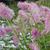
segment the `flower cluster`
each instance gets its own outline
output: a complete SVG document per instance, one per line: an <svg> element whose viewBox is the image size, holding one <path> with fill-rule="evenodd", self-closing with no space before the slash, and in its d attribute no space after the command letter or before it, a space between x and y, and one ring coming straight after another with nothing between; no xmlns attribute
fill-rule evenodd
<svg viewBox="0 0 50 50"><path fill-rule="evenodd" d="M9 20L13 18L14 14L14 11L7 6L3 3L0 3L0 15L2 18L9 19Z"/></svg>
<svg viewBox="0 0 50 50"><path fill-rule="evenodd" d="M12 32L12 29L8 27L2 28L2 26L0 26L0 36L4 37L6 34L7 33Z"/></svg>
<svg viewBox="0 0 50 50"><path fill-rule="evenodd" d="M30 23L28 24L33 26L31 28L32 28L31 34L33 37L33 39L35 38L36 39L38 37L42 36L42 35L47 33L50 32L50 14L49 16L50 12L50 8L40 5L42 6L37 5L39 4L34 3L30 2L32 3L24 2L19 2L18 5L17 5L20 10L19 9L18 17L23 19L20 19L25 22L28 21L30 22L28 22L27 22L26 26L28 23ZM43 32L37 31L39 30L32 25L34 25L35 23L35 25L39 23L43 23L45 26L43 30L41 31ZM29 47L33 49L31 50L39 50L39 48L35 45L37 44L33 43L29 45L32 47ZM18 18L17 17L17 19L18 19ZM24 24L24 23L23 22L23 24ZM33 40L33 41L34 41L35 40Z"/></svg>
<svg viewBox="0 0 50 50"><path fill-rule="evenodd" d="M43 36L44 34L47 35L47 33L49 33L50 32L50 8L47 7L46 6L42 6L42 5L40 6L37 4L32 2L31 3L28 3L28 2L18 2L17 6L18 6L19 9L17 18L15 19L13 17L14 16L14 11L8 7L7 5L4 4L4 3L0 3L0 17L2 17L3 19L6 19L5 22L7 22L8 23L8 25L6 25L6 27L2 27L2 26L0 26L0 37L2 37L5 38L6 35L8 34L9 35L9 33L11 34L12 33L13 35L11 35L13 37L10 39L13 40L13 44L17 47L18 45L19 49L24 50L25 47L25 50L30 50L31 49L31 50L40 50L40 47L36 40L42 36ZM44 29L42 31L39 31L39 27L41 28L40 26L41 26L42 23L44 25ZM12 18L13 18L13 19ZM11 19L12 19L12 20ZM4 21L4 20L3 20ZM38 25L38 26L37 26ZM40 26L39 26L40 25ZM11 42L12 42L12 41Z"/></svg>
<svg viewBox="0 0 50 50"><path fill-rule="evenodd" d="M19 16L24 19L27 19L28 20L29 18L29 22L31 18L32 21L31 22L39 23L40 22L44 21L44 23L46 31L49 31L50 29L50 25L49 27L50 23L49 20L50 20L49 16L50 17L49 13L50 15L50 9L49 8L44 6L40 6L35 3L30 2L32 3L23 2L19 2L18 5L19 9L20 8L19 12Z"/></svg>

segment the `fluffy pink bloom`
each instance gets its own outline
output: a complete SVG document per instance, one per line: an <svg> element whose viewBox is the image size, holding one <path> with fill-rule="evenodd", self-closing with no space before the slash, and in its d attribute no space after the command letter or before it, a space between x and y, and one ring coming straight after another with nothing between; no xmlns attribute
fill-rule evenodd
<svg viewBox="0 0 50 50"><path fill-rule="evenodd" d="M28 8L28 4L30 3L24 2L18 2L18 6L17 4L18 8L19 8L23 10L26 10Z"/></svg>
<svg viewBox="0 0 50 50"><path fill-rule="evenodd" d="M16 35L13 35L13 39L12 37L13 42L16 46L16 48L19 42L19 40Z"/></svg>
<svg viewBox="0 0 50 50"><path fill-rule="evenodd" d="M35 22L40 22L40 17L41 15L39 6L35 3L30 2L32 3L23 2L19 2L18 5L18 7L22 9L24 11L20 11L20 14L26 18L27 17L29 16L27 16L28 10L31 16L29 17L32 17ZM26 13L25 11L26 9Z"/></svg>
<svg viewBox="0 0 50 50"><path fill-rule="evenodd" d="M0 27L0 35L1 37L5 36L6 32L4 29L5 28Z"/></svg>
<svg viewBox="0 0 50 50"><path fill-rule="evenodd" d="M46 16L45 23L45 29L47 33L50 32L50 14Z"/></svg>
<svg viewBox="0 0 50 50"><path fill-rule="evenodd" d="M28 18L27 13L26 11L20 10L19 11L19 16L20 16L26 19Z"/></svg>
<svg viewBox="0 0 50 50"><path fill-rule="evenodd" d="M37 43L30 43L29 47L33 50L40 50L40 49Z"/></svg>
<svg viewBox="0 0 50 50"><path fill-rule="evenodd" d="M35 11L39 12L39 10L40 10L38 5L35 3L32 2L28 4L28 7L27 9L28 11L37 12Z"/></svg>
<svg viewBox="0 0 50 50"><path fill-rule="evenodd" d="M9 19L9 20L13 18L14 14L14 11L4 4L2 3L0 3L0 16L3 18Z"/></svg>
<svg viewBox="0 0 50 50"><path fill-rule="evenodd" d="M28 7L28 11L32 14L33 20L36 22L40 22L40 19L41 15L39 6L35 3L30 3Z"/></svg>
<svg viewBox="0 0 50 50"><path fill-rule="evenodd" d="M27 17L27 12L26 12L23 10L19 10L19 13L18 14L22 17Z"/></svg>
<svg viewBox="0 0 50 50"><path fill-rule="evenodd" d="M0 28L0 36L3 37L8 33L13 31L12 30L12 29L8 27L2 28L1 26Z"/></svg>
<svg viewBox="0 0 50 50"><path fill-rule="evenodd" d="M39 13L35 14L37 13L34 14L33 12L32 16L33 20L37 23L41 22L41 21Z"/></svg>
<svg viewBox="0 0 50 50"><path fill-rule="evenodd" d="M18 8L19 8L23 10L27 10L30 11L34 9L35 10L39 9L39 8L37 4L32 2L31 3L25 2L18 2L18 6L17 4Z"/></svg>
<svg viewBox="0 0 50 50"><path fill-rule="evenodd" d="M11 27L7 27L5 28L4 28L6 32L7 33L12 32L12 28Z"/></svg>
<svg viewBox="0 0 50 50"><path fill-rule="evenodd" d="M35 28L33 28L31 34L32 32L32 36L35 38L39 36L40 34L40 32Z"/></svg>
<svg viewBox="0 0 50 50"><path fill-rule="evenodd" d="M44 17L44 20L45 28L42 32L42 35L44 33L48 33L50 30L50 9L48 7L42 6L41 5L41 9L40 7L41 11L42 17Z"/></svg>
<svg viewBox="0 0 50 50"><path fill-rule="evenodd" d="M46 17L46 13L47 15L49 11L50 13L50 9L48 7L44 6L40 6L40 10L42 10L40 12L42 16L42 17Z"/></svg>

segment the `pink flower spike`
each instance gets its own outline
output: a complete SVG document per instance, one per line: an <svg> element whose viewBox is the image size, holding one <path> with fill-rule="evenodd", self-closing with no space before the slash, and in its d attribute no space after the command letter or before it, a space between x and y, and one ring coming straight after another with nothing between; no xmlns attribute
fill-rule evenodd
<svg viewBox="0 0 50 50"><path fill-rule="evenodd" d="M35 38L39 36L40 35L39 31L35 28L33 28L31 34L32 32L32 36Z"/></svg>
<svg viewBox="0 0 50 50"><path fill-rule="evenodd" d="M16 35L15 36L14 34L12 39L14 44L17 45L18 45L19 41L19 40Z"/></svg>
<svg viewBox="0 0 50 50"><path fill-rule="evenodd" d="M6 32L4 28L0 27L0 37L4 37L6 34Z"/></svg>
<svg viewBox="0 0 50 50"><path fill-rule="evenodd" d="M11 20L12 19L14 15L14 11L4 4L5 3L0 3L0 16L4 19L5 19Z"/></svg>
<svg viewBox="0 0 50 50"><path fill-rule="evenodd" d="M45 29L47 33L50 32L50 15L49 13L46 17L45 24Z"/></svg>
<svg viewBox="0 0 50 50"><path fill-rule="evenodd" d="M24 2L18 2L18 6L17 4L18 8L19 8L23 10L26 10L28 8L28 4L30 3Z"/></svg>
<svg viewBox="0 0 50 50"><path fill-rule="evenodd" d="M29 47L33 50L40 50L40 49L37 43L30 43Z"/></svg>

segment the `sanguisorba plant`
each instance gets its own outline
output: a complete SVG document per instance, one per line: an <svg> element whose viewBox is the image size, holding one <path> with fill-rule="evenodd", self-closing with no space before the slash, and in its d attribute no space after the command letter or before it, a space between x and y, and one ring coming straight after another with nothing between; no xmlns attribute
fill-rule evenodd
<svg viewBox="0 0 50 50"><path fill-rule="evenodd" d="M19 11L18 10L18 15L15 20L13 16L15 16L15 15L14 11L7 6L3 3L0 3L0 24L1 22L0 29L0 38L1 36L3 40L4 40L5 44L1 46L6 47L8 47L8 45L10 49L11 48L14 47L15 48L19 48L16 50L50 50L49 44L50 40L48 36L48 40L47 37L45 40L45 36L46 38L50 32L50 9L48 7L40 5L42 6L39 6L38 4L31 2L32 3L24 2L18 2L17 7L18 5ZM8 37L10 33L11 37L10 39L8 39L8 43L7 45L7 41L5 39L7 39L7 35ZM8 44L10 44L9 42L13 43L12 44L12 46L12 47L11 46L11 45ZM11 41L10 40L11 39Z"/></svg>

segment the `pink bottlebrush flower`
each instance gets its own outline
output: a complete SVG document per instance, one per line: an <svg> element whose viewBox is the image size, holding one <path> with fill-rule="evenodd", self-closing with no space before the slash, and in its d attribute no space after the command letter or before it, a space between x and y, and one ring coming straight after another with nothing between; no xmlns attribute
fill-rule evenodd
<svg viewBox="0 0 50 50"><path fill-rule="evenodd" d="M27 7L28 11L36 12L37 9L37 12L40 10L38 5L35 3L32 2L28 4L28 9Z"/></svg>
<svg viewBox="0 0 50 50"><path fill-rule="evenodd" d="M27 13L23 10L19 10L19 13L18 14L22 17L27 17Z"/></svg>
<svg viewBox="0 0 50 50"><path fill-rule="evenodd" d="M41 22L41 21L39 13L35 14L37 13L34 14L33 12L32 16L33 20L37 23Z"/></svg>
<svg viewBox="0 0 50 50"><path fill-rule="evenodd" d="M6 35L7 33L12 32L12 29L8 27L2 28L1 26L0 28L0 36L2 37Z"/></svg>
<svg viewBox="0 0 50 50"><path fill-rule="evenodd" d="M38 28L33 28L31 32L33 37L34 38L38 37L40 34L40 32L36 29Z"/></svg>
<svg viewBox="0 0 50 50"><path fill-rule="evenodd" d="M19 12L24 16L28 15L25 13L27 12L29 11L29 12L31 16L30 17L32 16L33 20L36 22L40 22L40 17L41 15L39 6L35 3L30 2L32 3L23 2L19 2L18 5L18 7L22 9L23 11L24 12ZM26 12L24 11L26 10ZM19 5L20 5L20 6L19 7ZM32 14L33 15L31 15L31 14Z"/></svg>
<svg viewBox="0 0 50 50"><path fill-rule="evenodd" d="M48 7L42 6L41 7L41 13L43 18L44 16L44 20L45 28L42 32L41 34L44 34L45 32L45 34L49 32L50 32L50 9Z"/></svg>
<svg viewBox="0 0 50 50"><path fill-rule="evenodd" d="M46 13L47 15L49 11L50 13L50 9L49 8L45 6L41 6L40 8L41 12L40 10L42 17L46 17Z"/></svg>
<svg viewBox="0 0 50 50"><path fill-rule="evenodd" d="M12 37L13 42L17 48L19 41L19 40L16 35L13 35L13 39Z"/></svg>
<svg viewBox="0 0 50 50"><path fill-rule="evenodd" d="M7 6L3 3L0 3L0 15L2 18L9 19L9 20L13 18L14 14L14 11Z"/></svg>
<svg viewBox="0 0 50 50"><path fill-rule="evenodd" d="M22 17L27 17L27 12L23 10L19 10L19 15Z"/></svg>
<svg viewBox="0 0 50 50"><path fill-rule="evenodd" d="M30 43L29 48L31 48L33 50L40 50L40 49L37 43L33 42L35 43Z"/></svg>
<svg viewBox="0 0 50 50"><path fill-rule="evenodd" d="M40 22L40 19L41 15L39 6L35 3L30 3L30 5L28 7L28 12L29 10L32 15L33 20L36 22Z"/></svg>
<svg viewBox="0 0 50 50"><path fill-rule="evenodd" d="M18 6L17 4L18 8L19 8L23 10L26 10L28 8L28 4L30 3L24 2L18 2Z"/></svg>
<svg viewBox="0 0 50 50"><path fill-rule="evenodd" d="M45 29L47 33L50 32L50 15L49 13L46 17L45 22Z"/></svg>
<svg viewBox="0 0 50 50"><path fill-rule="evenodd" d="M4 28L0 27L0 37L4 37L6 34L6 30L5 32Z"/></svg>
<svg viewBox="0 0 50 50"><path fill-rule="evenodd" d="M29 16L28 16L26 11L22 10L19 10L19 16L25 21L29 19Z"/></svg>
<svg viewBox="0 0 50 50"><path fill-rule="evenodd" d="M12 28L10 27L6 27L4 28L6 32L7 33L12 32Z"/></svg>

